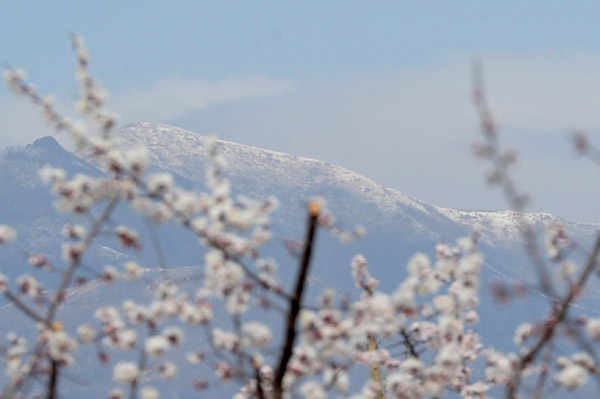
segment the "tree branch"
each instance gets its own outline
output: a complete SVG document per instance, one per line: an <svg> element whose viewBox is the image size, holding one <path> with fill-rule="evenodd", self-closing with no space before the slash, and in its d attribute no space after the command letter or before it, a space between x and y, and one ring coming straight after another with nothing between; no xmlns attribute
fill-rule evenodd
<svg viewBox="0 0 600 399"><path fill-rule="evenodd" d="M403 343L407 351L410 355L411 356L417 359L419 358L419 356L413 344L410 340L410 337L408 333L404 327L403 327L401 331L401 334L403 338Z"/></svg>
<svg viewBox="0 0 600 399"><path fill-rule="evenodd" d="M26 315L35 321L45 323L45 319L24 303L20 299L20 298L7 289L4 293L5 297L10 301L20 310Z"/></svg>
<svg viewBox="0 0 600 399"><path fill-rule="evenodd" d="M106 222L116 207L119 201L119 197L114 197L109 203L99 218L98 218L85 238L82 245L81 252L70 264L65 273L49 309L45 320L47 324L51 324L62 301L66 290L70 284L74 273L81 261L83 255L96 237L99 234L102 227Z"/></svg>
<svg viewBox="0 0 600 399"><path fill-rule="evenodd" d="M597 266L597 258L600 251L600 234L598 232L593 249L588 258L584 270L577 281L572 287L566 297L561 301L559 313L554 317L553 323L548 326L544 333L533 347L523 355L517 363L512 381L508 384L507 391L507 399L514 399L519 388L521 379L522 370L533 361L548 342L550 342L556 330L556 327L562 323L567 316L570 304L577 295L580 294L588 279L591 274Z"/></svg>
<svg viewBox="0 0 600 399"><path fill-rule="evenodd" d="M281 355L278 366L276 370L273 386L275 399L281 399L283 391L283 381L288 364L292 356L294 344L296 336L295 323L301 309L301 302L304 289L306 285L311 258L313 245L315 238L318 217L320 212L320 205L313 201L309 203L309 211L308 224L304 249L296 284L295 290L290 300L290 306L287 321L285 339Z"/></svg>
<svg viewBox="0 0 600 399"><path fill-rule="evenodd" d="M48 386L46 394L46 399L56 399L56 392L58 379L59 369L59 363L53 359L51 362L50 378L49 376Z"/></svg>

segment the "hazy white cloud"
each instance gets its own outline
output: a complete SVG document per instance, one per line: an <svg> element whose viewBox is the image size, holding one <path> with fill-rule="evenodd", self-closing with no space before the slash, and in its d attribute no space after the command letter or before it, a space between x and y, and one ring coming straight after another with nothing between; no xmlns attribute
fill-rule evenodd
<svg viewBox="0 0 600 399"><path fill-rule="evenodd" d="M251 75L244 77L234 77L217 81L194 79L171 78L160 80L149 88L141 89L131 89L119 94L110 96L107 105L110 111L118 113L120 124L137 121L163 123L209 106L227 103L238 100L245 100L282 94L292 89L295 85L291 80L275 79L262 76ZM27 144L40 137L54 133L43 121L35 106L23 99L10 95L4 97L0 96L0 147ZM73 119L79 118L74 111L74 103L57 104L57 109ZM68 148L70 147L68 139L59 134L55 137Z"/></svg>
<svg viewBox="0 0 600 399"><path fill-rule="evenodd" d="M543 52L522 56L503 54L495 54L485 57L486 77L488 81L490 101L496 111L499 120L508 126L542 132L556 132L577 126L596 129L600 127L600 66L600 54L581 50L562 52Z"/></svg>
<svg viewBox="0 0 600 399"><path fill-rule="evenodd" d="M143 121L148 122L162 122L186 115L190 112L199 110L207 106L225 103L233 101L281 94L291 89L294 85L290 80L274 79L262 76L248 76L244 77L237 77L216 81L197 79L169 78L161 80L148 88L129 90L116 96L110 103L113 108L119 112L121 122Z"/></svg>

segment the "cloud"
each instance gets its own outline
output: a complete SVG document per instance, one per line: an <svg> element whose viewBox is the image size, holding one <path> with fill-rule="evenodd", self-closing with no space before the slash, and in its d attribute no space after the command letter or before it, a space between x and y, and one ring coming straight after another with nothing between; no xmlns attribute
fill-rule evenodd
<svg viewBox="0 0 600 399"><path fill-rule="evenodd" d="M241 100L247 100L278 95L293 89L294 83L290 80L276 79L255 75L241 77L233 77L217 81L198 79L171 78L160 80L147 89L130 89L110 97L107 106L109 110L118 114L120 124L139 121L163 123L204 108ZM0 96L0 147L27 144L40 137L54 133L42 120L35 106L23 99L11 96ZM56 107L60 112L74 120L82 118L75 114L73 104L60 100ZM68 138L60 134L55 136L65 147L71 148Z"/></svg>
<svg viewBox="0 0 600 399"><path fill-rule="evenodd" d="M600 54L580 49L562 52L541 52L524 56L518 56L507 54L491 54L485 58L486 79L488 83L490 100L500 121L508 126L535 131L551 133L578 126L594 129L600 128L600 74Z"/></svg>
<svg viewBox="0 0 600 399"><path fill-rule="evenodd" d="M171 78L160 80L149 88L129 90L116 96L114 100L110 102L111 106L119 112L121 122L143 121L148 122L164 122L210 106L239 100L256 98L281 94L292 89L293 84L291 80L274 79L262 76L248 76L244 77L237 77L216 81L197 79Z"/></svg>

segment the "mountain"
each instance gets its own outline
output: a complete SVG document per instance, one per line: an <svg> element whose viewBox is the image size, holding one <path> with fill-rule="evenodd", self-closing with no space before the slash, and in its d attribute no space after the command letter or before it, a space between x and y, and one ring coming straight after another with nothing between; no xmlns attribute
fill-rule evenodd
<svg viewBox="0 0 600 399"><path fill-rule="evenodd" d="M256 197L276 195L282 204L282 210L277 214L279 223L287 223L287 229L303 225L295 221L303 216L301 202L314 196L321 196L327 200L329 206L339 221L347 227L357 223L369 227L369 236L376 235L379 242L404 242L412 254L417 250L429 252L436 242L454 243L457 237L478 233L485 248L506 256L522 257L522 239L517 221L523 218L541 232L548 222L563 224L575 242L588 245L600 224L569 222L546 213L533 213L521 214L510 211L470 211L439 207L410 197L343 168L320 161L256 148L226 141L219 141L219 152L227 162L226 174L237 192ZM135 123L120 129L118 133L128 148L141 144L149 148L153 164L159 169L168 171L183 178L196 186L203 184L203 171L206 167L206 137L171 126L142 123ZM512 268L506 271L515 275L533 277L525 268Z"/></svg>
<svg viewBox="0 0 600 399"><path fill-rule="evenodd" d="M318 232L308 299L312 301L323 288L332 286L340 292L353 296L357 294L351 279L349 261L355 253L363 253L368 260L371 273L380 280L382 289L393 290L404 276L406 262L414 252L424 252L433 257L435 244L441 241L453 244L457 238L477 232L481 238L481 250L486 258L483 274L484 287L496 280L535 283L535 275L523 247L516 221L524 218L540 232L548 222L562 223L573 240L587 248L600 225L568 222L547 214L517 214L506 211L472 211L443 208L410 197L343 168L319 161L219 140L219 152L226 161L224 173L230 181L234 192L253 198L277 196L282 206L274 215L273 227L274 239L263 250L277 260L282 278L289 285L296 270L297 259L289 255L284 247L284 239L302 239L306 215L305 202L315 196L323 197L342 228L351 229L356 225L364 225L368 235L350 244L343 244L325 231ZM27 264L27 253L36 252L45 254L55 266L62 267L60 249L64 239L60 232L66 222L89 226L87 219L57 213L52 204L53 198L37 176L39 167L48 165L65 168L68 176L83 173L98 176L103 173L83 155L67 152L53 138L47 137L26 146L7 148L0 153L0 223L12 224L20 237L14 244L0 247L1 272L13 279L22 274L33 272ZM151 281L165 277L155 269L160 265L152 244L153 233L159 235L172 275L188 276L199 273L203 251L196 240L174 223L168 223L155 230L140 217L128 211L127 206L120 206L111 222L133 227L140 233L144 251L139 253L121 248L109 235L102 235L83 261L87 267L99 270L106 264L122 265L126 260L136 260L146 268L146 279L131 286L119 283L109 286L96 282L72 290L60 317L67 326L92 321L91 312L97 306L119 306L123 299L131 297L140 301L151 295ZM207 162L207 138L172 126L138 123L120 128L117 133L125 147L145 146L149 149L152 169L171 172L179 184L189 189L202 190ZM534 315L544 315L548 300L532 289L526 306L501 307L483 290L480 307L481 323L477 328L488 344L504 349L513 348L511 330ZM90 382L90 386L69 385L70 392L88 393L110 385L110 372L96 365L94 351L83 352L86 356L76 365L77 375ZM31 326L9 304L0 309L4 322L0 337L8 327L29 335ZM580 305L587 311L598 313L599 290L593 285ZM35 276L48 287L54 287L59 274L41 272ZM186 288L193 292L193 279L186 279ZM194 331L186 331L187 336L194 336Z"/></svg>

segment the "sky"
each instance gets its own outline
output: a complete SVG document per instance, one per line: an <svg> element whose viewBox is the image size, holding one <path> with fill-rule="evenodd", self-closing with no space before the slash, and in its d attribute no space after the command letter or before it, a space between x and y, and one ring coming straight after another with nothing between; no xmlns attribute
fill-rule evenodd
<svg viewBox="0 0 600 399"><path fill-rule="evenodd" d="M377 1L119 1L106 0L101 2L61 1L11 1L0 14L0 58L3 65L24 68L41 92L55 95L63 112L72 115L77 88L73 75L73 58L68 40L70 32L82 36L91 54L91 71L110 92L108 107L120 115L120 124L138 121L171 124L202 134L215 134L221 139L317 159L340 165L413 197L440 206L479 210L507 208L502 195L485 184L486 167L472 155L472 145L480 139L476 113L471 101L470 65L475 58L483 61L488 99L499 127L501 145L518 151L519 162L512 173L520 189L532 196L530 211L551 213L572 221L600 222L600 170L595 163L577 157L568 138L573 129L585 129L593 142L600 143L600 1L585 1ZM51 133L37 117L36 109L0 86L0 146L23 145Z"/></svg>

